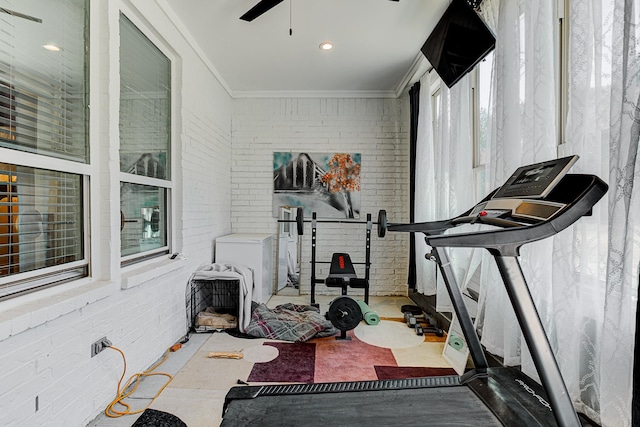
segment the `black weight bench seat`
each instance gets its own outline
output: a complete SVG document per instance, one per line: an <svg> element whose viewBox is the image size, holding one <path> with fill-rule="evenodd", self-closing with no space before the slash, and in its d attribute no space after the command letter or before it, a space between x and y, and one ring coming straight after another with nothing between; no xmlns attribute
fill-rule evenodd
<svg viewBox="0 0 640 427"><path fill-rule="evenodd" d="M347 295L347 287L363 289L365 290L364 300L366 304L368 304L369 290L369 284L368 279L358 278L351 260L349 254L345 253L333 253L331 262L329 274L325 280L325 285L328 287L340 287L342 290L342 295Z"/></svg>

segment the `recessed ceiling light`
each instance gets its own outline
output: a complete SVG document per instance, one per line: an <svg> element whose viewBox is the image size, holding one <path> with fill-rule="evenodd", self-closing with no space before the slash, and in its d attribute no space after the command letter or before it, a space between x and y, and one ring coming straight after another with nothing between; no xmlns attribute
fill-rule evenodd
<svg viewBox="0 0 640 427"><path fill-rule="evenodd" d="M320 44L319 47L322 50L330 50L333 48L333 44L329 42L324 42Z"/></svg>
<svg viewBox="0 0 640 427"><path fill-rule="evenodd" d="M62 49L59 47L53 44L46 44L42 47L50 51L57 52L61 51Z"/></svg>

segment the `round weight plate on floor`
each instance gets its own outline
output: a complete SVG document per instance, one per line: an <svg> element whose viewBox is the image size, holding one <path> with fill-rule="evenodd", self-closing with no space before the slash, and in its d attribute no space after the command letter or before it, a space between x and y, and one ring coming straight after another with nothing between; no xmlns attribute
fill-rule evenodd
<svg viewBox="0 0 640 427"><path fill-rule="evenodd" d="M341 331L346 331L354 329L362 321L363 317L361 309L357 301L353 298L346 296L341 296L332 301L327 312L327 317L335 327Z"/></svg>
<svg viewBox="0 0 640 427"><path fill-rule="evenodd" d="M422 313L422 309L420 307L413 305L402 305L401 308L401 312L405 313L408 312L412 314L417 315Z"/></svg>

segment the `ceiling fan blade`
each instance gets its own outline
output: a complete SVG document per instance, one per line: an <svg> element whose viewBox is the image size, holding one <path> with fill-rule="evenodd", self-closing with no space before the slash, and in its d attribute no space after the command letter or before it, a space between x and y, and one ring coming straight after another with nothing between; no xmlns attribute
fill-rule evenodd
<svg viewBox="0 0 640 427"><path fill-rule="evenodd" d="M282 2L284 0L262 0L252 8L239 18L242 20L244 20L249 22L260 16L269 10Z"/></svg>

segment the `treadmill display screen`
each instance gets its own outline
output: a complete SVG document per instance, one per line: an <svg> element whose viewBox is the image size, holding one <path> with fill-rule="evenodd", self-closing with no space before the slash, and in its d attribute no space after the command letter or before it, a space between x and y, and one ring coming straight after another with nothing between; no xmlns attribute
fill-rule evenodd
<svg viewBox="0 0 640 427"><path fill-rule="evenodd" d="M549 166L523 170L513 183L515 184L527 184L539 182L546 179L553 169L552 165Z"/></svg>
<svg viewBox="0 0 640 427"><path fill-rule="evenodd" d="M542 198L549 194L549 193L577 160L578 156L567 157L539 163L518 168L502 187L494 194L493 199L500 198Z"/></svg>

